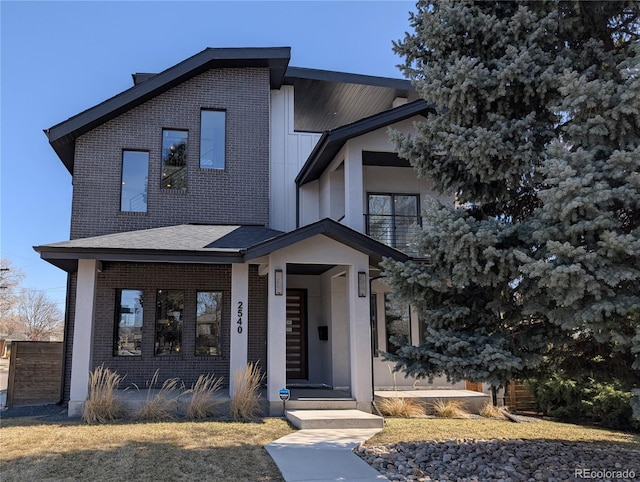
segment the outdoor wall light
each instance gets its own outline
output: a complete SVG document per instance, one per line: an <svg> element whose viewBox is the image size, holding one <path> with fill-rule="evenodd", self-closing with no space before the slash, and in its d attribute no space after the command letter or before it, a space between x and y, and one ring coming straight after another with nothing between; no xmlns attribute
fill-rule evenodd
<svg viewBox="0 0 640 482"><path fill-rule="evenodd" d="M367 279L366 272L358 272L358 296L361 297L366 297L367 291Z"/></svg>
<svg viewBox="0 0 640 482"><path fill-rule="evenodd" d="M275 272L275 276L274 285L275 295L279 296L283 295L283 270L281 269L276 269Z"/></svg>

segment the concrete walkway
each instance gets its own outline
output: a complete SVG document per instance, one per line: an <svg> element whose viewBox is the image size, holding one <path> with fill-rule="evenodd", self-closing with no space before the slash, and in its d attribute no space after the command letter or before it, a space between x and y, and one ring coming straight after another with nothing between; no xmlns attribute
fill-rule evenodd
<svg viewBox="0 0 640 482"><path fill-rule="evenodd" d="M265 447L281 472L286 482L311 481L343 481L378 482L388 480L351 451L382 429L376 428L364 429L303 429L274 441Z"/></svg>

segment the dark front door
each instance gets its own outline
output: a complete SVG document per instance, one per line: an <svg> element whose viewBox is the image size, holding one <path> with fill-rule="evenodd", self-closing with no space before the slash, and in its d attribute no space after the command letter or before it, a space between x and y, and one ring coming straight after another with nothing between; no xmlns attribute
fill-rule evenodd
<svg viewBox="0 0 640 482"><path fill-rule="evenodd" d="M307 379L307 355L306 322L306 290L288 289L286 294L287 298L286 303L286 363L287 379Z"/></svg>

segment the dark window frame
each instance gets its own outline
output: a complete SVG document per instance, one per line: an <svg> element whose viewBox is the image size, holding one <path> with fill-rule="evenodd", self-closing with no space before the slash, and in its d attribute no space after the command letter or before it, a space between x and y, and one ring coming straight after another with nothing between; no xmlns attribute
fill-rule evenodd
<svg viewBox="0 0 640 482"><path fill-rule="evenodd" d="M122 213L148 213L148 194L149 178L150 156L150 151L145 149L124 148L121 153L121 161L120 165L121 173L120 180L121 178L120 193L120 206L119 211ZM123 205L124 197L123 198L125 181L124 177L125 173L125 155L130 152L133 153L146 153L147 157L146 162L146 172L144 190L144 210L127 210L123 209Z"/></svg>
<svg viewBox="0 0 640 482"><path fill-rule="evenodd" d="M224 290L204 289L198 289L196 292L196 304L195 327L195 340L194 355L197 357L207 356L218 357L222 357L223 335L222 331L223 327L224 311L224 296L225 298ZM198 334L199 326L211 323L199 323L199 312L200 306L199 295L202 293L212 293L219 294L219 297L217 310L219 314L217 321L218 325L217 329L218 333L217 340L217 352L212 354L210 351L211 345L198 345L200 335ZM209 347L209 352L210 353L198 353L199 347Z"/></svg>
<svg viewBox="0 0 640 482"><path fill-rule="evenodd" d="M226 170L227 158L227 110L218 108L201 108L200 113L200 134L199 139L200 143L199 150L199 166L201 170L210 171L222 171ZM222 165L221 167L213 165L203 165L203 136L204 132L203 125L203 114L206 112L212 112L224 114L223 123L223 129L222 133L223 137L222 142Z"/></svg>
<svg viewBox="0 0 640 482"><path fill-rule="evenodd" d="M162 128L161 141L161 148L160 152L161 156L161 164L160 168L161 173L160 186L162 191L172 191L177 192L186 191L188 187L188 173L189 139L189 129L173 128L164 127ZM166 171L165 156L165 149L170 149L171 146L165 147L165 132L179 132L186 133L186 139L184 153L184 165L175 170L175 172L169 175L165 175ZM180 172L181 175L175 179L183 181L184 185L177 187L172 186L171 184L167 185L166 179Z"/></svg>
<svg viewBox="0 0 640 482"><path fill-rule="evenodd" d="M186 294L186 290L182 289L156 289L155 306L155 314L154 327L155 331L154 342L154 355L162 357L173 357L183 355L183 343L184 321ZM181 293L182 297L180 315L179 320L174 317L173 321L168 318L169 309L168 305L166 311L161 304L160 296L163 292L167 292L167 296L172 292ZM159 328L163 321L167 322L165 328ZM167 318L162 318L163 313L167 315ZM173 313L178 311L174 309ZM166 304L169 305L168 299ZM176 326L172 327L175 322ZM167 336L169 339L167 344Z"/></svg>
<svg viewBox="0 0 640 482"><path fill-rule="evenodd" d="M396 220L400 218L413 218L421 226L420 206L421 206L420 193L402 192L378 192L372 191L366 193L366 202L367 210L365 227L366 234L373 237L384 243L385 242L375 237L375 233L372 233L370 224L372 216L377 216L382 217L387 216L391 222L390 226L391 232L391 240L390 246L401 249L404 248L398 242L398 230ZM396 205L395 198L404 196L415 198L416 204L416 210L415 215L400 215L396 213ZM371 213L371 196L388 196L390 199L391 214Z"/></svg>
<svg viewBox="0 0 640 482"><path fill-rule="evenodd" d="M142 344L144 336L144 290L133 288L120 288L116 290L114 315L113 357L139 357L143 355ZM138 353L130 353L126 354L121 352L121 328L127 328L122 326L122 295L124 291L136 292L140 293L140 305L141 311L140 315L142 324L139 328L139 339L136 344L135 335L132 335L133 339L133 349L135 350L137 344Z"/></svg>

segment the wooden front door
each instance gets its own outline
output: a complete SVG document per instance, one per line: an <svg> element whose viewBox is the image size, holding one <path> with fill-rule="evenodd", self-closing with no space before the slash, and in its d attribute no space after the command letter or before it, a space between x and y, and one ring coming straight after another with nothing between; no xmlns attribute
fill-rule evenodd
<svg viewBox="0 0 640 482"><path fill-rule="evenodd" d="M306 291L297 289L288 289L286 295L286 365L287 379L307 379L307 350L306 327Z"/></svg>

